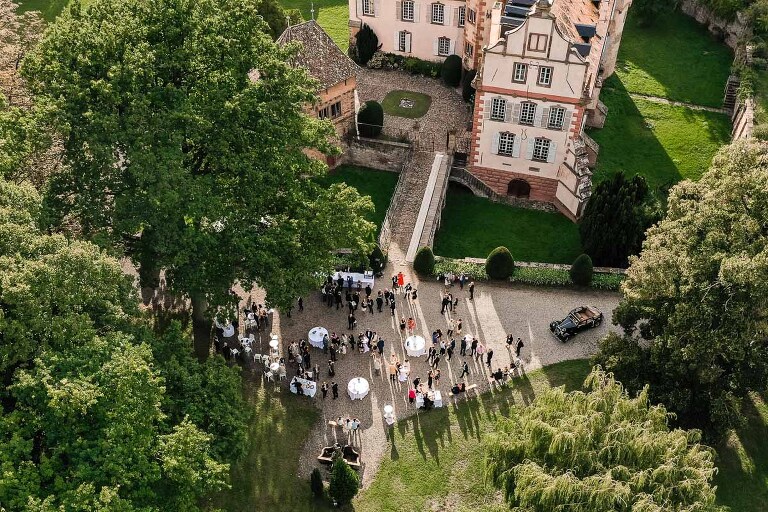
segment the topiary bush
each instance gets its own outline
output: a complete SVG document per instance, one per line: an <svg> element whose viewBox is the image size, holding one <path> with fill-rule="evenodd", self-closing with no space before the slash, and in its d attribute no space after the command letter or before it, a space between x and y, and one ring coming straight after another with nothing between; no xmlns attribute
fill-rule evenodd
<svg viewBox="0 0 768 512"><path fill-rule="evenodd" d="M486 260L486 272L491 279L496 279L500 280L507 279L511 276L514 271L514 260L512 254L507 248L502 246L494 249L489 255Z"/></svg>
<svg viewBox="0 0 768 512"><path fill-rule="evenodd" d="M377 243L369 256L369 265L372 271L377 274L383 270L386 265L387 260L387 256L383 252Z"/></svg>
<svg viewBox="0 0 768 512"><path fill-rule="evenodd" d="M383 127L384 113L382 106L377 102L373 100L368 100L360 110L357 116L359 133L365 137L376 137L380 135Z"/></svg>
<svg viewBox="0 0 768 512"><path fill-rule="evenodd" d="M433 274L435 266L435 258L432 249L428 247L421 247L416 254L413 265L414 269L417 273L425 276Z"/></svg>
<svg viewBox="0 0 768 512"><path fill-rule="evenodd" d="M358 492L359 486L359 478L356 472L340 457L334 461L330 479L329 494L335 501L339 505L344 505L350 502Z"/></svg>
<svg viewBox="0 0 768 512"><path fill-rule="evenodd" d="M469 102L473 101L475 93L475 89L472 85L472 81L476 75L476 70L471 70L464 74L462 81L462 97L465 102Z"/></svg>
<svg viewBox="0 0 768 512"><path fill-rule="evenodd" d="M572 265L570 272L571 281L578 286L587 286L591 283L593 275L593 265L592 260L588 254L582 254L576 258L576 259Z"/></svg>
<svg viewBox="0 0 768 512"><path fill-rule="evenodd" d="M457 55L449 55L442 64L441 73L442 80L448 87L457 87L461 81L462 63L461 58Z"/></svg>
<svg viewBox="0 0 768 512"><path fill-rule="evenodd" d="M310 485L313 495L318 498L323 496L324 486L321 473L319 469L315 468L311 474Z"/></svg>
<svg viewBox="0 0 768 512"><path fill-rule="evenodd" d="M380 46L378 38L373 30L367 24L363 24L356 36L356 48L357 62L361 65L365 66L377 50L379 50Z"/></svg>

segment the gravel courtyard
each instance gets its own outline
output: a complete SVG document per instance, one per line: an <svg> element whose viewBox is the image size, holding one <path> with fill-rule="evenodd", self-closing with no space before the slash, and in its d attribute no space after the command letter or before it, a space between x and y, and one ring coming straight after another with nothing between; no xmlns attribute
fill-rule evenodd
<svg viewBox="0 0 768 512"><path fill-rule="evenodd" d="M411 277L419 292L419 299L412 305L399 294L395 318L388 312L370 314L358 309L356 334L370 328L385 339L384 357L387 362L393 353L402 361L406 358L399 326L400 317L413 317L417 322L416 334L422 335L430 346L431 332L439 328L446 332L449 315L463 320L463 334L469 333L494 351L492 369L509 365L511 359L505 343L507 333L523 339L525 345L521 354L526 372L560 361L586 357L595 352L598 340L611 328L611 313L621 298L617 293L538 288L489 283L476 284L474 301L469 300L468 290L455 285L450 291L460 300L456 312L440 315L440 299L444 286L436 281L421 282ZM374 375L371 353L365 354L350 351L337 361L335 381L339 386L339 400L332 400L330 391L324 401L319 390L313 402L322 410L322 419L313 431L302 453L299 476L306 477L317 464L315 459L322 446L330 445L337 439L343 445L347 440L341 429L328 426L327 422L340 416L360 419L362 426L352 444L361 448L364 486L370 482L386 449L387 427L383 419L383 406L393 405L398 420L416 413L426 414L407 402L408 382L391 383L384 364L381 375ZM284 352L291 341L307 338L308 332L313 326L324 326L331 333L348 333L346 307L338 311L323 304L319 292L304 298L304 312L294 311L290 319L283 312L275 315L273 330L279 334ZM550 334L547 324L554 319L561 319L571 308L583 304L594 305L605 313L607 319L599 328L579 334L573 341L563 344ZM467 384L478 384L477 393L489 390L488 369L484 363L458 354L459 337L452 361L442 360L439 365L442 375L435 387L442 392L444 404L450 406L448 391L457 380L464 360L469 363L470 373L466 380ZM346 391L348 382L359 375L371 383L370 394L362 400L351 401ZM426 356L411 359L410 382L419 375L425 382L429 369ZM390 266L387 274L376 282L374 292L391 286L391 274L401 270L409 281L408 267L404 265ZM320 382L331 382L327 374L327 359L320 349L312 348L312 363L321 365ZM282 381L279 392L287 392L287 381ZM292 363L288 369L289 380L296 371ZM474 399L474 390L461 399Z"/></svg>

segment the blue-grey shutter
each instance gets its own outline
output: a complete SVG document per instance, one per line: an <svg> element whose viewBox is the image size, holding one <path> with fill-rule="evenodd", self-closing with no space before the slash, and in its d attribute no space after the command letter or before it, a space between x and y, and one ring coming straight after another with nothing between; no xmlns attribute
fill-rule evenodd
<svg viewBox="0 0 768 512"><path fill-rule="evenodd" d="M521 110L521 103L514 103L510 101L507 103L508 108L512 107L512 117L511 121L515 124L519 124L520 120Z"/></svg>
<svg viewBox="0 0 768 512"><path fill-rule="evenodd" d="M520 154L520 150L521 140L520 136L516 134L513 141L512 156L515 157L519 157Z"/></svg>
<svg viewBox="0 0 768 512"><path fill-rule="evenodd" d="M526 142L526 154L525 158L528 160L532 160L533 156L534 143L534 139L528 139Z"/></svg>
<svg viewBox="0 0 768 512"><path fill-rule="evenodd" d="M551 109L548 107L546 107L542 109L541 121L539 126L543 128L548 128Z"/></svg>
<svg viewBox="0 0 768 512"><path fill-rule="evenodd" d="M500 135L499 133L495 133L492 141L491 152L494 154L498 154Z"/></svg>
<svg viewBox="0 0 768 512"><path fill-rule="evenodd" d="M547 157L547 162L551 163L554 162L556 154L557 148L557 144L551 141L550 142L549 151Z"/></svg>

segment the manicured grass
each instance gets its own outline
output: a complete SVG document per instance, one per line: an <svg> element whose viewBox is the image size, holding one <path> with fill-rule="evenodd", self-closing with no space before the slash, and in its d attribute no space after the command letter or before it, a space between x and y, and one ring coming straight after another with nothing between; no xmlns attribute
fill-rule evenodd
<svg viewBox="0 0 768 512"><path fill-rule="evenodd" d="M17 2L19 6L18 12L35 11L39 11L42 13L44 20L51 22L57 17L68 4L70 0L20 0ZM92 0L81 0L82 5L86 5Z"/></svg>
<svg viewBox="0 0 768 512"><path fill-rule="evenodd" d="M604 128L590 131L590 135L601 145L593 181L597 183L622 170L629 175L641 174L646 177L651 187L663 189L683 179L698 179L709 166L713 156L719 148L730 141L731 123L726 115L655 103L630 97L619 78L613 77L606 82L600 97L609 110Z"/></svg>
<svg viewBox="0 0 768 512"><path fill-rule="evenodd" d="M264 386L246 381L244 393L253 414L248 435L250 446L245 459L231 470L231 489L212 498L208 504L210 510L220 509L229 512L249 512L257 510L267 510L275 512L307 512L330 509L322 503L316 502L312 497L308 481L299 480L296 476L300 454L305 440L319 418L319 412L309 400L283 392L274 391L271 385Z"/></svg>
<svg viewBox="0 0 768 512"><path fill-rule="evenodd" d="M765 394L752 393L746 403L745 412L748 419L744 427L730 434L727 440L718 450L718 466L719 472L715 480L718 490L717 495L719 504L728 506L732 512L760 512L768 510L768 407Z"/></svg>
<svg viewBox="0 0 768 512"><path fill-rule="evenodd" d="M755 82L755 105L754 120L756 125L768 123L768 71L765 70L757 72Z"/></svg>
<svg viewBox="0 0 768 512"><path fill-rule="evenodd" d="M389 445L384 459L374 481L353 503L355 512L416 512L439 510L484 512L509 510L501 495L484 477L485 464L483 439L485 435L493 430L496 418L511 415L510 405L527 405L547 387L565 385L568 390L579 389L591 367L585 359L554 364L516 379L510 389L460 401L457 407L450 406L425 412L399 422L390 430Z"/></svg>
<svg viewBox="0 0 768 512"><path fill-rule="evenodd" d="M361 195L370 196L374 204L375 211L366 218L380 228L385 216L399 176L397 173L353 166L342 165L332 171L326 176L319 180L322 184L344 183L357 189Z"/></svg>
<svg viewBox="0 0 768 512"><path fill-rule="evenodd" d="M314 0L311 2L308 0L279 0L279 2L284 8L300 10L302 15L305 20L311 20L311 8L314 7L314 18L323 29L327 32L342 51L346 52L349 45L349 29L348 25L349 13L349 8L346 0Z"/></svg>
<svg viewBox="0 0 768 512"><path fill-rule="evenodd" d="M727 46L715 40L713 36L693 19L676 11L656 18L650 27L639 26L631 13L625 25L617 65L617 73L629 92L664 97L671 100L721 108L724 94L724 89L734 55Z"/></svg>
<svg viewBox="0 0 768 512"><path fill-rule="evenodd" d="M386 95L382 102L382 106L386 114L401 117L414 119L424 116L427 112L431 104L431 96L416 92L400 90L393 90ZM400 106L401 99L407 99L414 102L413 108L405 108Z"/></svg>
<svg viewBox="0 0 768 512"><path fill-rule="evenodd" d="M497 246L507 246L516 260L525 261L570 264L582 252L578 227L561 214L508 206L477 197L462 187L451 184L449 188L440 226L434 246L435 254L453 258L475 257L484 258Z"/></svg>

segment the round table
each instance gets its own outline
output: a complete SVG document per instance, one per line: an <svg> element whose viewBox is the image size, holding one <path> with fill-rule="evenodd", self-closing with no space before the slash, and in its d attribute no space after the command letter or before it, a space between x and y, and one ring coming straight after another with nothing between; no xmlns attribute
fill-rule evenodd
<svg viewBox="0 0 768 512"><path fill-rule="evenodd" d="M230 323L225 327L223 329L223 337L227 338L233 336L234 336L235 332L234 326Z"/></svg>
<svg viewBox="0 0 768 512"><path fill-rule="evenodd" d="M309 343L313 346L319 348L323 348L323 341L324 337L328 335L327 329L320 327L315 327L309 331L308 339L309 337Z"/></svg>
<svg viewBox="0 0 768 512"><path fill-rule="evenodd" d="M279 344L279 343L278 339L274 338L270 340L269 345L271 348L276 349L278 348Z"/></svg>
<svg viewBox="0 0 768 512"><path fill-rule="evenodd" d="M406 351L408 355L414 357L418 357L427 353L425 341L423 337L415 335L407 338L405 344Z"/></svg>
<svg viewBox="0 0 768 512"><path fill-rule="evenodd" d="M270 364L270 369L272 372L276 372L279 370L280 366L278 362L274 362Z"/></svg>
<svg viewBox="0 0 768 512"><path fill-rule="evenodd" d="M393 406L389 405L385 405L383 410L384 410L385 415L391 415L394 411L394 410Z"/></svg>
<svg viewBox="0 0 768 512"><path fill-rule="evenodd" d="M352 400L358 399L362 399L368 394L369 390L369 384L367 380L361 377L358 377L351 380L348 385L348 394Z"/></svg>
<svg viewBox="0 0 768 512"><path fill-rule="evenodd" d="M473 336L471 334L467 334L464 336L464 340L468 343L469 343L473 340Z"/></svg>

